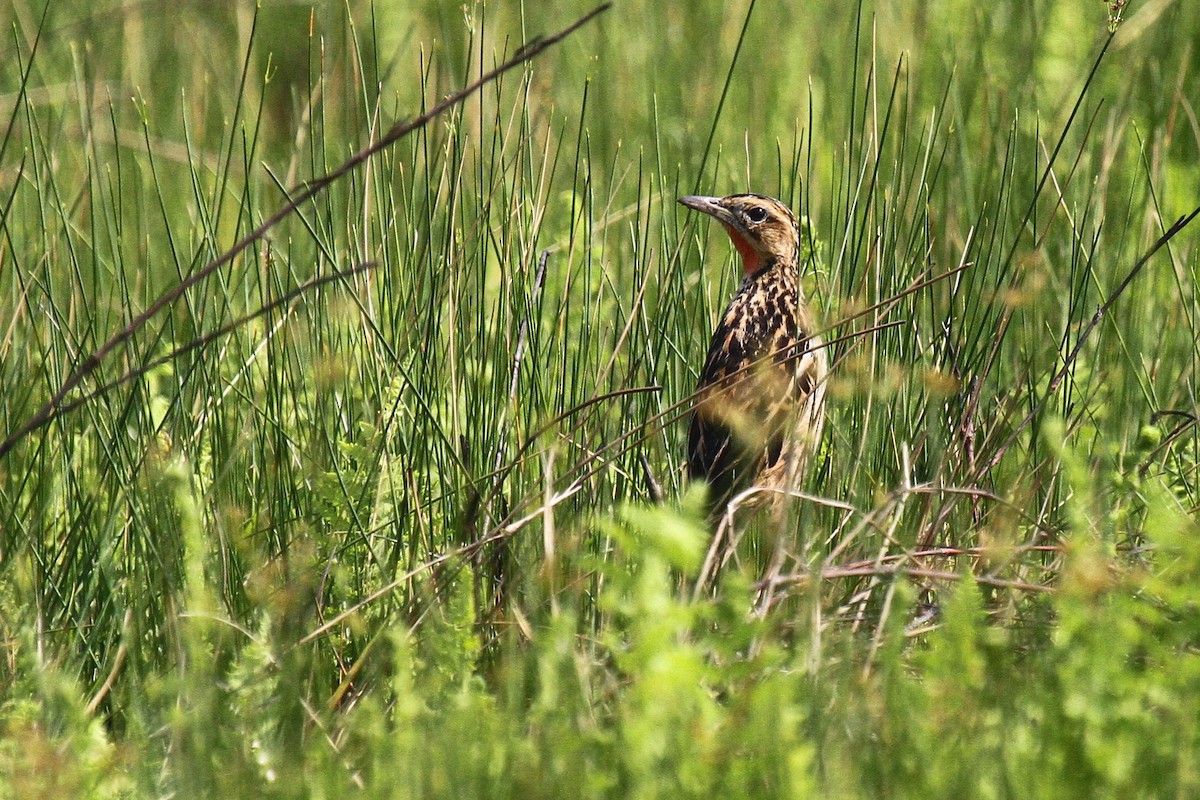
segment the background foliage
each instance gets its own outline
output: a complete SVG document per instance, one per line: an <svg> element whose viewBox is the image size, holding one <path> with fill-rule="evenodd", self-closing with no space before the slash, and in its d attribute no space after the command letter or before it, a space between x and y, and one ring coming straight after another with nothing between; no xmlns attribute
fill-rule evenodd
<svg viewBox="0 0 1200 800"><path fill-rule="evenodd" d="M609 13L342 179L119 344L65 399L83 401L0 456L0 795L19 797L395 796L1189 797L1200 789L1200 541L1197 537L1197 243L1190 228L1160 250L1092 329L1087 324L1163 232L1198 202L1200 19L1180 0L1134 1L1110 38L1107 2L742 3L618 1ZM163 294L271 216L300 187L590 5L501 2L196 3L56 2L0 5L7 54L0 77L0 433L12 434L105 342ZM783 530L754 522L714 581L699 496L682 481L683 417L715 316L738 272L724 237L674 204L679 194L750 190L780 196L809 219L807 281L835 361L825 447Z"/></svg>

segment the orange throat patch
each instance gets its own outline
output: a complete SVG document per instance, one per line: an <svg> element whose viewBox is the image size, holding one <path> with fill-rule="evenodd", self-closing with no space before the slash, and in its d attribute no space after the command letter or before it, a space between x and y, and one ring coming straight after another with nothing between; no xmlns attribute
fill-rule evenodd
<svg viewBox="0 0 1200 800"><path fill-rule="evenodd" d="M742 258L744 274L751 275L758 271L762 263L762 258L759 252L747 241L743 235L730 225L722 223L734 245Z"/></svg>

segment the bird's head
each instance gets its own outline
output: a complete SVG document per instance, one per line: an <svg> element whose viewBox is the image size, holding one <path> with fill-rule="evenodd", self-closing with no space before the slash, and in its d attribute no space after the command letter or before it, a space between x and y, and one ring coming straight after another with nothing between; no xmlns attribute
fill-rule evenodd
<svg viewBox="0 0 1200 800"><path fill-rule="evenodd" d="M778 200L759 194L736 194L720 198L694 195L678 198L681 204L712 216L722 223L742 258L744 274L753 275L774 264L795 264L798 256L799 237L797 221L790 209Z"/></svg>

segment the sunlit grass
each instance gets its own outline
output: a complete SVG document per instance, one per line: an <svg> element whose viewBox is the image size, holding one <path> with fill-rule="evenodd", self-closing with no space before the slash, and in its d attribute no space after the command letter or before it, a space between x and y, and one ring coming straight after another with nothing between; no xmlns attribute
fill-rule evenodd
<svg viewBox="0 0 1200 800"><path fill-rule="evenodd" d="M1026 776L1046 794L1185 796L1196 787L1195 597L1197 248L1190 228L1155 255L1091 331L1087 325L1148 248L1197 201L1194 22L1178 1L1131 6L1110 43L1104 9L950 3L921 9L702 2L668 9L630 0L354 170L127 337L66 398L88 400L23 438L0 461L0 790L26 796L338 795L361 788L373 796L970 796ZM16 431L115 333L324 175L387 132L589 7L544 11L509 3L178 9L166 25L154 3L107 12L56 2L43 23L21 3L0 10L12 51L0 82L0 433ZM784 532L790 557L770 576L729 566L710 593L696 578L707 541L682 475L684 420L713 322L737 281L733 252L716 226L696 225L674 198L692 192L764 191L808 217L806 287L834 345L826 441Z"/></svg>

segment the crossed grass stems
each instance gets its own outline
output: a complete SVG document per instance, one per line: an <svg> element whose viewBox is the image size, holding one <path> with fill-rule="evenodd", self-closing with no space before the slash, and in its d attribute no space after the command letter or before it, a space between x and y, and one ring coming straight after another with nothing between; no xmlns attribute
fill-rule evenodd
<svg viewBox="0 0 1200 800"><path fill-rule="evenodd" d="M1051 592L1056 563L1037 565L1048 577L1045 583L1000 577L1026 555L1057 557L1062 547L1044 542L1055 533L998 495L976 486L1037 417L1071 371L1086 339L1150 259L1200 214L1200 208L1178 219L1152 244L1084 326L1044 392L1022 420L1004 433L1002 425L992 428L999 440L980 449L992 457L971 460L972 472L963 486L906 483L890 492L877 507L867 512L843 501L799 491L751 487L734 498L720 521L692 592L698 598L730 551L738 532L735 521L737 509L760 492L783 492L798 501L839 511L842 517L825 541L836 543L818 567L784 574L778 558L756 584L758 613L765 613L797 589L838 579L865 579L868 583L842 606L854 626L862 624L867 601L876 586L898 577L927 582L951 582L963 578L960 572L928 565L935 560L967 558L994 565L988 572L971 575L978 584L1021 592ZM79 364L50 399L0 443L0 459L38 429L158 367L209 344L327 284L373 269L376 262L365 262L312 279L267 304L75 398L67 399L110 353L187 292L266 235L270 230L339 180L409 134L419 130L513 68L530 61L608 9L605 2L554 35L533 39L507 60L420 115L401 122L332 171L299 187L272 216L226 251L171 288ZM522 498L499 520L488 519L474 540L424 561L326 621L299 640L298 645L318 639L361 610L427 572L461 569L478 560L487 548L500 545L580 491L594 475L689 414L698 394L693 392L574 463L556 489L551 476L542 492ZM949 499L927 526L931 535L944 521L958 498L1004 505L1036 533L1030 542L998 551L984 547L934 547L931 536L921 536L915 549L902 548L882 521L894 516L911 496L936 493ZM585 413L609 401L630 394L662 391L659 386L640 386L600 394L559 413L528 436L513 458L475 480L465 509L472 529L480 510L489 508L511 472L547 451L536 447L544 435L573 418L567 437L579 431L588 420ZM903 299L956 276L973 266L966 260L974 230L968 234L959 266L934 275L928 267L905 289L832 323L819 333L829 334L871 315L867 327L826 338L824 348L844 345L833 365L835 370L870 336L906 323L886 318ZM1029 222L1043 190L1052 179L1062 206L1062 191L1052 170L1111 40L1111 35L1097 57L1030 200L1021 229ZM838 562L868 529L884 540L876 558ZM522 324L511 366L513 384L528 350L526 322ZM957 430L961 435L977 408L978 388L968 397ZM660 489L643 454L640 459L649 495L661 500ZM551 253L548 249L539 258L534 297L537 303ZM766 353L762 359L794 360L803 353ZM1015 237L1004 263L1012 262L1018 244ZM1010 317L1004 316L996 339L997 346ZM615 347L630 333L627 325ZM916 452L926 444L920 436Z"/></svg>

